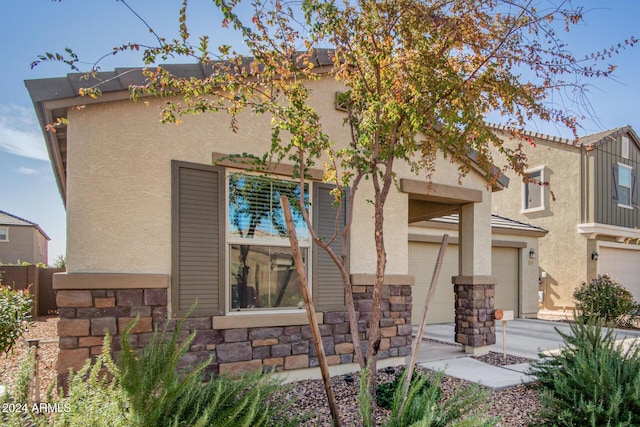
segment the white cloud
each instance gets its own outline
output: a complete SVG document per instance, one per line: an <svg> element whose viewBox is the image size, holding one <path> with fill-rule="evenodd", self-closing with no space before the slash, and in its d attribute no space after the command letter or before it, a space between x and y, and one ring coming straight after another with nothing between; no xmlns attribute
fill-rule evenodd
<svg viewBox="0 0 640 427"><path fill-rule="evenodd" d="M22 107L14 105L0 105L0 149L11 154L38 160L48 161L48 156L43 138L39 129L39 125L32 110Z"/></svg>
<svg viewBox="0 0 640 427"><path fill-rule="evenodd" d="M38 171L32 168L25 167L21 167L18 169L18 173L25 175L30 175L37 174L38 172Z"/></svg>

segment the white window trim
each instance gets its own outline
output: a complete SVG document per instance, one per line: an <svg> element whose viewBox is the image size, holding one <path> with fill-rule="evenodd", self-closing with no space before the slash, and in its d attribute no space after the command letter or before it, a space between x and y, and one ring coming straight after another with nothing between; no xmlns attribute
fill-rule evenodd
<svg viewBox="0 0 640 427"><path fill-rule="evenodd" d="M629 188L629 199L631 203L633 196L633 182L631 182L631 186L629 187L621 185L620 180L620 174L618 170L618 180L617 184L618 188L622 187L627 188ZM617 162L618 168L624 168L631 171L631 177L633 172L633 167L619 162ZM621 208L633 210L633 206L621 203L618 203L617 206ZM618 190L618 199L620 199L619 192ZM633 180L633 178L630 179Z"/></svg>
<svg viewBox="0 0 640 427"><path fill-rule="evenodd" d="M229 246L232 244L239 244L246 243L247 239L230 236L228 226L228 214L225 219L225 286L224 292L225 296L224 305L224 315L237 316L246 316L270 314L299 314L305 307L297 308L281 308L259 309L232 310L230 306L231 297L230 274L230 255ZM309 296L312 297L312 279L313 275L312 268L312 252L313 248L311 236L307 239L301 239L297 242L301 248L307 249L307 281ZM229 175L236 173L247 175L263 175L240 169L226 169L225 176L225 206L227 215L229 211ZM258 238L250 240L258 244L268 246L273 246L290 247L289 239L270 239ZM294 181L299 182L290 176L274 175L269 175L270 178ZM313 196L311 182L304 181L308 186L307 192L310 202ZM313 218L311 214L311 210L308 210L312 225L313 223Z"/></svg>
<svg viewBox="0 0 640 427"><path fill-rule="evenodd" d="M629 159L630 141L629 137L625 136L621 136L621 152L622 158L627 159Z"/></svg>
<svg viewBox="0 0 640 427"><path fill-rule="evenodd" d="M5 233L6 239L0 239L0 242L9 242L9 228L7 227L0 227L0 229L5 231Z"/></svg>
<svg viewBox="0 0 640 427"><path fill-rule="evenodd" d="M526 208L527 204L527 183L523 182L522 185L522 196L521 213L529 213L540 212L546 210L546 202L545 185L541 185L541 204L539 207L531 208ZM524 171L524 175L528 175L536 172L540 172L540 182L545 184L546 180L545 166L539 166L537 167L531 168Z"/></svg>

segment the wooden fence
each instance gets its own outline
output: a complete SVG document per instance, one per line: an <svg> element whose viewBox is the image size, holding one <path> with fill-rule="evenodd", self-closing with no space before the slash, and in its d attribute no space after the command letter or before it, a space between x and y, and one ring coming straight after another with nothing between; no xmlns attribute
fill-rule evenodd
<svg viewBox="0 0 640 427"><path fill-rule="evenodd" d="M33 297L33 309L32 314L35 318L39 316L57 314L57 308L55 294L52 284L54 273L66 271L65 269L55 268L44 268L33 265L24 266L2 265L0 267L1 283L16 290L24 290L28 288Z"/></svg>

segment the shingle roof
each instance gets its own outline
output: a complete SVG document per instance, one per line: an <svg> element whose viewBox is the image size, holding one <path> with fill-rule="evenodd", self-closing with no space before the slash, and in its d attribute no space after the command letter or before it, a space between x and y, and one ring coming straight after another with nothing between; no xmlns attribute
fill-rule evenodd
<svg viewBox="0 0 640 427"><path fill-rule="evenodd" d="M47 240L51 240L49 236L42 230L38 224L0 210L0 225L11 226L31 226L37 228L40 232Z"/></svg>
<svg viewBox="0 0 640 427"><path fill-rule="evenodd" d="M522 222L498 215L492 213L491 218L491 224L492 228L496 228L543 233L548 233L548 230L534 225ZM458 214L453 214L431 219L428 221L443 223L454 224L458 224L459 218Z"/></svg>
<svg viewBox="0 0 640 427"><path fill-rule="evenodd" d="M604 144L611 141L615 141L620 134L629 133L632 137L633 142L640 147L640 139L636 133L630 125L623 126L608 130L593 134L580 138L580 140L583 146L594 147Z"/></svg>
<svg viewBox="0 0 640 427"><path fill-rule="evenodd" d="M543 140L545 141L583 149L592 149L607 142L616 140L617 136L623 133L630 133L636 145L640 146L640 139L631 126L627 125L599 132L574 139L569 139L531 131L521 131L522 135ZM502 125L490 124L490 126L498 130L509 132L509 129Z"/></svg>
<svg viewBox="0 0 640 427"><path fill-rule="evenodd" d="M73 98L79 97L79 89L92 87L99 85L100 89L103 94L111 92L126 91L133 85L145 85L146 78L142 72L145 68L139 67L125 67L123 68L116 68L112 71L102 71L94 74L80 73L68 73L65 77L25 80L25 84L34 103L58 99ZM212 66L201 63L164 64L158 65L177 77L203 79L211 76L216 68L215 61ZM310 60L316 67L331 66L333 62L331 54L334 50L328 49L316 49ZM249 67L251 58L247 58L245 64ZM86 97L83 101L89 101Z"/></svg>

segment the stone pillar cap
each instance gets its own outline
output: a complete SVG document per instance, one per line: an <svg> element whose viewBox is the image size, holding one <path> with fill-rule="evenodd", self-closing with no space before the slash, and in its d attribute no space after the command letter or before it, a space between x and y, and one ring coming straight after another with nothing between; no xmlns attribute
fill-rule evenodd
<svg viewBox="0 0 640 427"><path fill-rule="evenodd" d="M452 284L475 285L491 285L491 284L495 285L497 282L497 276L477 275L471 276L452 276Z"/></svg>

